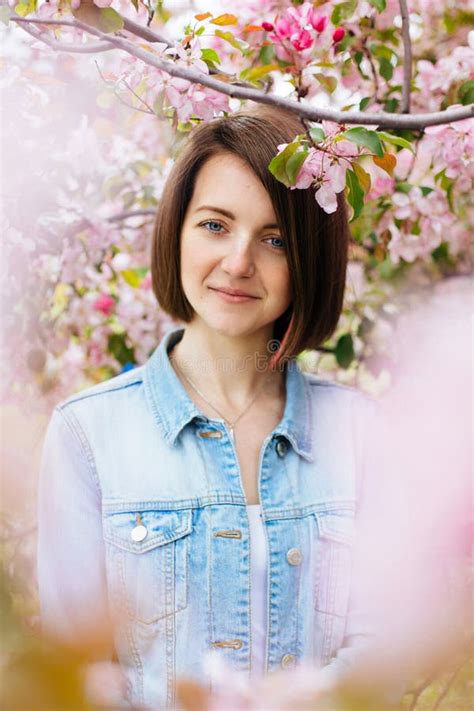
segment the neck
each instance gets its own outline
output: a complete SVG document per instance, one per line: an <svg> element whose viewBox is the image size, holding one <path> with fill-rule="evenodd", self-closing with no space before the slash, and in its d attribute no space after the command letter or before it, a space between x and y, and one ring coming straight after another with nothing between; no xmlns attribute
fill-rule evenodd
<svg viewBox="0 0 474 711"><path fill-rule="evenodd" d="M248 335L235 335L223 334L207 328L199 323L194 322L186 325L182 338L173 349L169 358L180 374L185 374L206 396L210 400L236 410L242 409L260 387L262 395L279 396L284 392L284 371L277 369L271 369L269 363L271 355L272 333L271 327Z"/></svg>

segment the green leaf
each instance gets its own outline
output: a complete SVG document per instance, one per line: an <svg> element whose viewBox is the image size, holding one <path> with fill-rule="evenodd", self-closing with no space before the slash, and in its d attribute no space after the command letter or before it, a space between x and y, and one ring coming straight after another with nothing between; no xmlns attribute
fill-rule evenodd
<svg viewBox="0 0 474 711"><path fill-rule="evenodd" d="M393 97L383 102L385 103L384 104L384 108L386 112L391 113L396 113L398 109L399 105L399 101L397 98Z"/></svg>
<svg viewBox="0 0 474 711"><path fill-rule="evenodd" d="M295 184L299 173L302 166L309 153L309 149L304 149L296 152L290 157L286 164L286 171L288 179L291 185Z"/></svg>
<svg viewBox="0 0 474 711"><path fill-rule="evenodd" d="M129 285L134 288L138 288L141 282L141 278L136 269L130 269L128 270L124 270L120 272L120 273L124 280Z"/></svg>
<svg viewBox="0 0 474 711"><path fill-rule="evenodd" d="M117 11L110 7L100 8L100 29L105 33L110 33L115 32L123 28L124 22L122 18Z"/></svg>
<svg viewBox="0 0 474 711"><path fill-rule="evenodd" d="M148 176L152 169L151 164L146 161L142 160L137 160L128 164L129 166L138 177L142 179Z"/></svg>
<svg viewBox="0 0 474 711"><path fill-rule="evenodd" d="M269 44L263 46L260 51L259 56L260 62L263 64L271 64L275 57L275 48L273 44Z"/></svg>
<svg viewBox="0 0 474 711"><path fill-rule="evenodd" d="M366 172L362 166L358 163L354 162L352 165L354 171L358 179L359 183L363 190L365 195L370 189L371 187L371 179L370 174Z"/></svg>
<svg viewBox="0 0 474 711"><path fill-rule="evenodd" d="M230 44L235 48L242 52L249 47L249 43L243 41L236 38L232 32L228 31L224 31L216 29L214 33L217 36L226 41Z"/></svg>
<svg viewBox="0 0 474 711"><path fill-rule="evenodd" d="M347 333L340 336L335 347L335 354L338 365L345 369L347 369L355 358L355 353L354 349L353 338L351 334Z"/></svg>
<svg viewBox="0 0 474 711"><path fill-rule="evenodd" d="M394 68L390 61L384 57L379 57L379 70L382 77L387 81L391 79L393 75Z"/></svg>
<svg viewBox="0 0 474 711"><path fill-rule="evenodd" d="M124 335L114 333L108 336L108 351L115 357L117 361L123 365L130 362L135 363L135 357L133 348L129 348L126 343Z"/></svg>
<svg viewBox="0 0 474 711"><path fill-rule="evenodd" d="M116 175L111 177L107 179L103 185L102 190L105 196L109 199L113 199L118 196L126 184L121 176Z"/></svg>
<svg viewBox="0 0 474 711"><path fill-rule="evenodd" d="M335 5L331 15L331 21L334 25L338 25L343 20L349 19L354 13L356 9L358 4L357 0L348 0L339 4Z"/></svg>
<svg viewBox="0 0 474 711"><path fill-rule="evenodd" d="M26 2L24 1L16 5L14 9L16 13L22 17L24 17L36 11L36 0L27 0Z"/></svg>
<svg viewBox="0 0 474 711"><path fill-rule="evenodd" d="M474 80L468 80L459 87L458 94L460 100L463 105L468 105L474 102Z"/></svg>
<svg viewBox="0 0 474 711"><path fill-rule="evenodd" d="M359 103L359 110L362 111L366 108L369 103L371 99L371 97L364 97Z"/></svg>
<svg viewBox="0 0 474 711"><path fill-rule="evenodd" d="M123 28L123 19L114 9L109 7L105 8L100 8L93 4L83 4L76 9L72 11L74 16L80 21L97 28L105 33L115 32Z"/></svg>
<svg viewBox="0 0 474 711"><path fill-rule="evenodd" d="M214 49L210 48L206 48L201 50L201 58L208 66L217 64L218 66L221 62L220 57Z"/></svg>
<svg viewBox="0 0 474 711"><path fill-rule="evenodd" d="M409 150L413 153L415 152L413 145L407 140L398 136L394 136L391 134L381 131L377 131L379 138L383 141L403 148L407 148Z"/></svg>
<svg viewBox="0 0 474 711"><path fill-rule="evenodd" d="M326 137L325 133L323 128L319 126L315 126L311 128L310 127L309 133L312 139L315 143L319 143L323 141Z"/></svg>
<svg viewBox="0 0 474 711"><path fill-rule="evenodd" d="M383 147L376 131L366 129L365 127L356 127L346 130L341 136L358 145L368 148L371 152L380 157L384 155Z"/></svg>
<svg viewBox="0 0 474 711"><path fill-rule="evenodd" d="M349 168L346 173L346 183L348 190L347 199L353 210L353 214L351 220L351 222L359 216L363 208L364 202L364 192L360 184L356 173Z"/></svg>
<svg viewBox="0 0 474 711"><path fill-rule="evenodd" d="M405 181L399 181L396 186L396 190L405 194L409 194L413 186L413 185Z"/></svg>
<svg viewBox="0 0 474 711"><path fill-rule="evenodd" d="M328 76L321 73L317 73L313 75L319 82L327 91L328 93L332 94L335 90L337 86L337 79L332 76Z"/></svg>
<svg viewBox="0 0 474 711"><path fill-rule="evenodd" d="M259 79L267 74L272 71L278 70L280 66L276 63L272 64L267 64L251 68L244 69L240 74L240 78L247 81L255 81Z"/></svg>
<svg viewBox="0 0 474 711"><path fill-rule="evenodd" d="M369 3L374 7L380 12L384 11L386 7L386 0L369 0Z"/></svg>
<svg viewBox="0 0 474 711"><path fill-rule="evenodd" d="M421 190L423 196L425 196L431 193L434 189L430 187L426 186L420 186L420 190Z"/></svg>
<svg viewBox="0 0 474 711"><path fill-rule="evenodd" d="M439 263L446 264L452 264L453 261L449 252L449 244L444 241L436 248L430 253L434 261Z"/></svg>
<svg viewBox="0 0 474 711"><path fill-rule="evenodd" d="M394 54L393 50L385 45L372 43L369 48L373 56L380 58L384 57L386 59L390 62Z"/></svg>
<svg viewBox="0 0 474 711"><path fill-rule="evenodd" d="M284 150L273 158L268 166L269 171L281 182L284 183L289 188L291 184L286 171L286 163L297 150L299 146L299 141L288 144L284 149Z"/></svg>

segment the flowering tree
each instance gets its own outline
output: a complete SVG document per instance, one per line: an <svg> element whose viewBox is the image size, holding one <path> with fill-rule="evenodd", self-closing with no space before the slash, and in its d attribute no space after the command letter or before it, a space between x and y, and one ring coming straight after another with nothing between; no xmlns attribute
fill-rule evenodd
<svg viewBox="0 0 474 711"><path fill-rule="evenodd" d="M428 285L446 275L469 270L468 227L472 217L474 44L469 3L446 0L434 7L424 0L351 0L344 2L292 2L288 0L239 3L239 14L181 11L174 18L163 3L120 0L11 0L1 7L5 35L16 51L6 53L2 83L7 105L6 134L19 140L11 163L31 166L30 223L18 205L25 202L25 172L9 171L4 208L5 255L3 280L5 317L4 359L15 365L3 386L5 397L28 386L55 401L66 393L145 361L167 324L167 317L158 310L151 291L147 252L150 226L171 161L172 144L199 122L238 108L246 99L289 108L301 117L302 132L291 144L282 146L268 167L289 189L313 187L316 201L326 212L334 212L336 194L344 190L351 208L353 241L345 310L337 333L317 354L305 353L300 358L311 369L315 360L338 379L370 386L389 363L382 336L392 328L394 288L402 278ZM90 94L90 108L72 121L64 104L77 102L77 94Z"/></svg>
<svg viewBox="0 0 474 711"><path fill-rule="evenodd" d="M280 146L268 169L291 190L312 187L316 202L327 212L334 212L337 194L344 191L351 209L352 240L345 308L336 334L316 352L299 356L304 367L321 369L336 379L372 389L384 388L394 354L388 340L401 299L412 299L414 286L423 294L448 277L470 272L469 227L473 217L474 89L474 17L468 0L351 0L337 1L244 0L215 8L152 0L11 0L0 5L3 55L1 76L3 141L2 212L3 243L1 291L3 308L2 403L14 403L31 420L32 411L45 412L64 395L144 362L170 323L152 294L148 254L151 225L176 148L196 124L236 110L248 100L289 108L301 118L301 133L291 144ZM10 463L16 472L33 468L13 439ZM12 540L33 530L17 516L4 523Z"/></svg>

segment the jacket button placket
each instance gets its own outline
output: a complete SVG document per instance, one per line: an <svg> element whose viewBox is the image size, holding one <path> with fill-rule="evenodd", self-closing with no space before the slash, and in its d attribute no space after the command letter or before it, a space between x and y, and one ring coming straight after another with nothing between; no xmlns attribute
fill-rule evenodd
<svg viewBox="0 0 474 711"><path fill-rule="evenodd" d="M212 505L208 508L211 531L208 554L210 563L209 570L209 588L212 599L210 610L209 646L223 656L224 661L230 663L235 669L246 670L250 662L250 617L249 598L250 576L250 538L246 512L242 505L229 502ZM204 428L197 432L203 443L204 456L208 456L215 460L209 466L219 487L227 494L231 494L236 500L243 497L243 488L232 440L228 437L220 424L208 422ZM217 469L215 465L216 458L224 466ZM229 600L232 600L232 614L229 614Z"/></svg>

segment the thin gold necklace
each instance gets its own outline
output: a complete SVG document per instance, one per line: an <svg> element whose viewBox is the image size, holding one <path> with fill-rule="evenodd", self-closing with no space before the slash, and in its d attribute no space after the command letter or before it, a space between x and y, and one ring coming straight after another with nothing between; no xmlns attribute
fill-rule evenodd
<svg viewBox="0 0 474 711"><path fill-rule="evenodd" d="M250 401L236 419L232 422L221 413L204 395L190 379L181 369L174 358L173 359L174 365L182 376L184 377L191 386L210 407L221 416L229 427L230 436L235 444L235 437L234 428L237 422L246 413L257 397L263 388L264 384L270 379L271 375L267 376L267 378L263 380L262 384ZM169 358L171 362L172 357L172 353L170 353Z"/></svg>

